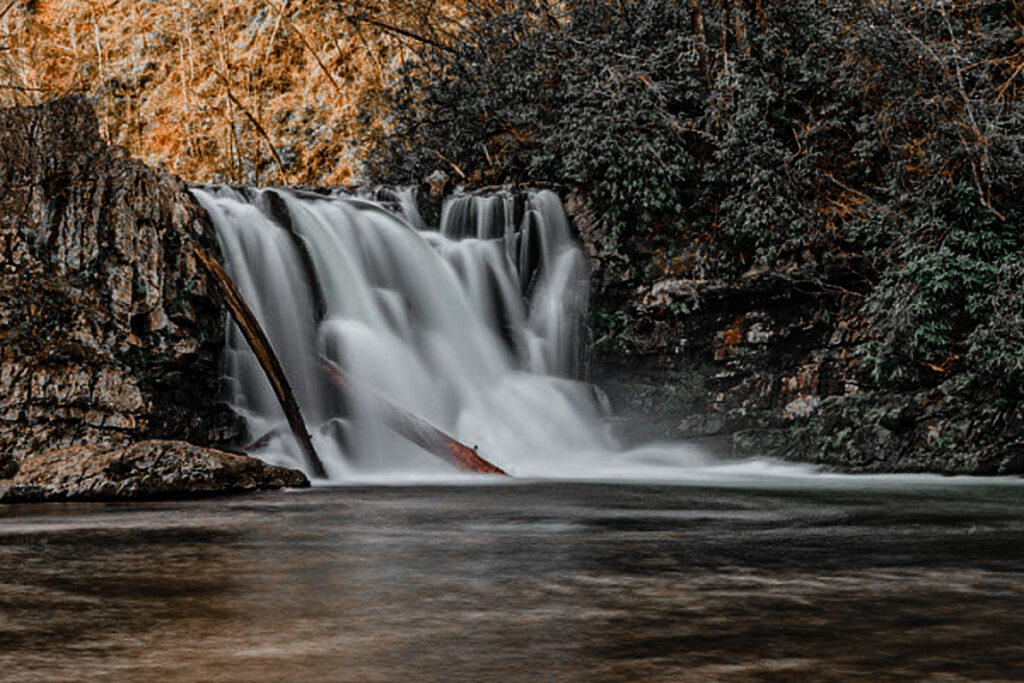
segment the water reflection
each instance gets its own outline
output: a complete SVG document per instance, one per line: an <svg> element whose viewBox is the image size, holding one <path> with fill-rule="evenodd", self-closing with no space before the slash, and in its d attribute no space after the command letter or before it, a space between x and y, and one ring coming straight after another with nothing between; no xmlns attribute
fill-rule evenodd
<svg viewBox="0 0 1024 683"><path fill-rule="evenodd" d="M1021 487L927 487L909 492L799 489L767 491L689 487L535 484L487 487L347 488L175 504L43 506L0 509L0 675L5 680L129 679L134 680L737 680L961 677L1010 679L1024 676L1024 648L1014 636L1024 625L1024 520L1020 519Z"/></svg>

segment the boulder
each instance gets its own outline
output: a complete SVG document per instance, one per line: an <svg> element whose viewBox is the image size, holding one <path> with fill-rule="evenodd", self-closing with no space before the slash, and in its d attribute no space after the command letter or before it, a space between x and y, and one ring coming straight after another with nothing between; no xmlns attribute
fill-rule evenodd
<svg viewBox="0 0 1024 683"><path fill-rule="evenodd" d="M196 497L284 487L308 487L309 482L305 475L295 470L268 465L257 459L176 441L151 440L138 442L128 446L78 445L55 449L25 460L12 478L0 481L0 502L102 501L115 500L145 500Z"/></svg>

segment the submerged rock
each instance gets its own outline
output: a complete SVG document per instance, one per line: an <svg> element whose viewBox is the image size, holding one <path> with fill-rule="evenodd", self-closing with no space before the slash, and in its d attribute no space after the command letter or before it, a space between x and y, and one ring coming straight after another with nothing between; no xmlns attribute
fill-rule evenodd
<svg viewBox="0 0 1024 683"><path fill-rule="evenodd" d="M13 478L0 482L0 503L24 502L128 500L183 498L287 487L308 487L309 480L300 471L268 465L256 459L177 441L141 441L125 448L92 444L59 448L24 460Z"/></svg>

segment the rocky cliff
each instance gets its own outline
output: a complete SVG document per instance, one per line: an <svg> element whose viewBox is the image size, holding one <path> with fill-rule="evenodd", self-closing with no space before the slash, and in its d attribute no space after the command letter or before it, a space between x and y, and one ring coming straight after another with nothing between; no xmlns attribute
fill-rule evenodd
<svg viewBox="0 0 1024 683"><path fill-rule="evenodd" d="M1024 405L990 405L983 390L973 390L969 371L949 372L937 367L934 382L896 386L874 384L862 369L862 352L873 333L866 322L862 304L866 293L823 282L813 260L778 269L753 268L736 279L707 280L671 274L642 252L623 254L604 243L577 196L566 200L587 251L593 275L590 379L608 392L623 441L717 437L739 455L769 455L853 472L925 472L986 475L1024 473Z"/></svg>
<svg viewBox="0 0 1024 683"><path fill-rule="evenodd" d="M39 106L0 111L0 480L20 470L25 480L8 489L7 499L80 498L91 495L173 495L168 463L209 456L162 440L179 440L202 446L225 445L242 437L238 422L217 399L224 316L189 244L217 251L213 232L179 180L128 158L101 140L92 108L82 99L70 98ZM639 249L624 254L595 228L579 197L568 196L567 204L586 248L593 272L591 379L607 390L618 415L624 440L725 436L738 451L770 454L858 471L923 471L982 474L1024 473L1024 411L1019 404L994 408L961 390L969 378L951 372L929 385L876 387L862 375L859 353L870 334L860 308L864 293L821 281L813 260L776 270L752 269L736 279L708 281L683 270L665 268ZM246 469L220 456L198 480L221 482ZM61 465L62 481L41 482L40 464L91 457L91 466ZM285 480L268 470L261 486Z"/></svg>
<svg viewBox="0 0 1024 683"><path fill-rule="evenodd" d="M178 439L201 445L219 445L239 437L238 424L228 409L217 402L224 315L189 245L194 241L209 250L216 250L216 239L179 180L132 160L100 139L94 109L82 98L67 98L39 106L0 110L0 466L0 478L14 472L22 461L50 450L72 446L125 447L146 439Z"/></svg>

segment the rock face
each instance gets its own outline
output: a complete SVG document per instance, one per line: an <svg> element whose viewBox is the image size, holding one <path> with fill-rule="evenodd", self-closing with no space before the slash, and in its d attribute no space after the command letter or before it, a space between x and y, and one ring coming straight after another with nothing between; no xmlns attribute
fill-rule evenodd
<svg viewBox="0 0 1024 683"><path fill-rule="evenodd" d="M716 435L808 415L825 396L856 392L859 388L850 381L851 349L827 322L820 296L793 287L789 281L767 273L753 273L734 282L712 282L666 279L641 289L627 309L633 323L626 340L613 350L596 352L592 378L604 387L621 416L644 419L625 438L674 438Z"/></svg>
<svg viewBox="0 0 1024 683"><path fill-rule="evenodd" d="M98 501L105 500L131 500L194 497L270 488L305 487L310 483L300 471L267 465L253 458L200 447L177 441L154 441L140 442L127 447L80 445L53 450L26 460L12 480L0 481L0 502Z"/></svg>
<svg viewBox="0 0 1024 683"><path fill-rule="evenodd" d="M224 315L190 246L193 242L217 254L214 232L180 181L129 158L100 139L95 114L84 98L66 98L40 106L0 110L0 477L7 477L38 454L69 446L124 447L146 439L179 439L206 446L235 442L242 434L239 420L218 399Z"/></svg>
<svg viewBox="0 0 1024 683"><path fill-rule="evenodd" d="M95 113L83 98L67 98L41 106L0 110L0 446L9 463L57 447L75 444L124 445L144 438L177 438L210 445L235 437L231 413L216 403L223 316L188 245L192 239L215 251L215 239L179 180L129 159L100 140Z"/></svg>
<svg viewBox="0 0 1024 683"><path fill-rule="evenodd" d="M1024 409L1019 405L982 444L970 434L990 426L980 416L984 405L952 406L940 386L909 388L872 386L860 373L858 351L869 336L857 293L819 282L812 263L782 271L754 269L730 281L710 281L657 274L657 267L632 263L593 237L585 212L574 216L594 272L591 316L607 330L598 330L591 359L591 380L605 389L620 420L620 435L625 442L716 436L728 439L736 453L768 455L858 472L931 472L947 474L1024 474Z"/></svg>

